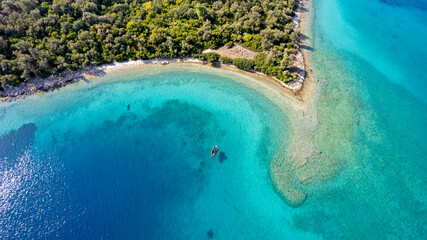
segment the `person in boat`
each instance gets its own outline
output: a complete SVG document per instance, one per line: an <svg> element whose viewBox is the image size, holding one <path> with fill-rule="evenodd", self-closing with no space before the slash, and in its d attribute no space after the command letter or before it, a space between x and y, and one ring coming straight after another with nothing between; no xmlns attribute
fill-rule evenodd
<svg viewBox="0 0 427 240"><path fill-rule="evenodd" d="M219 149L217 146L213 146L211 153L211 156L215 156L217 153Z"/></svg>

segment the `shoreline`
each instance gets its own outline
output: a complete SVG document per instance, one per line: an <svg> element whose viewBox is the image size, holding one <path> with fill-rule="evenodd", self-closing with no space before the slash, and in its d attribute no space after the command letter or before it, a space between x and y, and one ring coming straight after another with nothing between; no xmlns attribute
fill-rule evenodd
<svg viewBox="0 0 427 240"><path fill-rule="evenodd" d="M119 70L130 66L137 67L149 65L183 64L207 64L207 62L193 58L173 58L169 59L134 60L123 62L115 62L110 64L106 64L98 66L89 67L85 69L74 71L67 71L62 73L57 76L52 76L44 79L39 77L34 78L26 82L13 87L8 85L3 92L0 92L0 101L11 101L16 99L22 97L40 92L50 91L65 86L70 83L76 82L102 75L114 70ZM285 89L298 93L302 88L305 74L300 78L301 72L299 74L299 79L290 84L287 84L274 77L266 75L265 73L253 70L248 71L242 70L248 73L267 77L279 83ZM225 66L239 69L232 64L225 64L221 63L220 67ZM296 81L298 84L294 85Z"/></svg>
<svg viewBox="0 0 427 240"><path fill-rule="evenodd" d="M171 59L161 59L139 60L135 60L123 62L117 62L96 66L92 66L85 69L74 71L67 71L63 72L57 76L53 76L46 78L35 77L27 82L21 83L15 87L9 86L2 92L0 92L0 101L11 101L16 99L22 97L40 92L44 92L56 89L67 85L67 84L102 75L107 73L113 69L120 69L127 66L145 65L156 64L183 63L203 63L203 61L192 58L186 58L182 59L178 58L173 58Z"/></svg>
<svg viewBox="0 0 427 240"><path fill-rule="evenodd" d="M290 84L292 84L291 88L297 91L301 91L303 87L305 78L306 76L306 69L307 69L305 60L306 58L303 53L300 47L302 39L301 41L300 39L300 43L296 45L297 51L296 58L294 64L294 66L300 69L298 73L298 77L295 81ZM292 19L295 25L294 26L294 30L299 30L301 35L301 33L302 27L299 25L302 25L301 21L304 14L302 12L305 1L306 0L299 0L298 5L298 6L295 12L295 16Z"/></svg>
<svg viewBox="0 0 427 240"><path fill-rule="evenodd" d="M38 92L49 91L62 87L70 83L101 75L106 72L114 68L120 69L122 67L129 66L153 64L188 63L193 63L206 64L206 62L193 58L172 58L168 59L131 60L124 62L117 62L96 66L91 66L84 69L73 71L69 70L61 73L56 76L53 75L47 78L34 77L27 82L20 83L16 86L5 85L4 90L0 92L0 101L11 101L24 96L34 94ZM297 52L295 61L293 65L300 70L298 72L298 78L290 83L285 83L274 77L258 71L252 70L246 72L267 77L279 83L281 87L291 91L296 95L299 95L303 88L305 77L306 79L306 66L305 57L298 43L297 46ZM294 30L300 30L301 20L303 14L302 9L304 0L300 0L294 16L291 20L295 23ZM220 64L223 65L235 65L229 64Z"/></svg>

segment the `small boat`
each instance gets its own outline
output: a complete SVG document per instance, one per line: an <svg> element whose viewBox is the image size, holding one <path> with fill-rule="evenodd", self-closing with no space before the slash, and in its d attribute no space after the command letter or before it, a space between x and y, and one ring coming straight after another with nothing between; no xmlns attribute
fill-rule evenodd
<svg viewBox="0 0 427 240"><path fill-rule="evenodd" d="M213 146L211 153L211 156L215 156L217 153L219 149L217 146Z"/></svg>

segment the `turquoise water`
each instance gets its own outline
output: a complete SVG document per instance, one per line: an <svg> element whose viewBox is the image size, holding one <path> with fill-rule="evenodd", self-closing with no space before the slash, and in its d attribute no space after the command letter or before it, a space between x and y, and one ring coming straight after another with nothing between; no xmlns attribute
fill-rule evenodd
<svg viewBox="0 0 427 240"><path fill-rule="evenodd" d="M317 101L319 125L314 134L315 144L321 154L317 158L309 159L306 169L322 169L322 173L317 173L311 182L300 186L309 196L305 204L297 210L294 219L294 224L304 230L318 233L329 239L427 239L427 145L425 141L427 134L427 78L425 74L427 63L427 22L426 1L311 0L313 17L312 34L308 36L313 50L310 54L314 72L320 87L320 95Z"/></svg>
<svg viewBox="0 0 427 240"><path fill-rule="evenodd" d="M292 227L291 210L275 192L269 177L269 162L286 135L286 120L281 111L264 96L231 79L244 77L235 73L199 66L157 66L111 73L88 83L74 84L53 92L32 96L8 103L1 103L2 113L0 117L1 149L0 234L3 239L53 238L70 239L192 239L283 239L292 236L302 238L314 236ZM210 157L210 151L213 145L221 147L216 157Z"/></svg>
<svg viewBox="0 0 427 240"><path fill-rule="evenodd" d="M427 65L427 49L426 45L427 33L427 15L426 11L427 1L392 1L388 0L376 1L365 0L361 1L347 0L341 1L325 0L313 1L317 15L314 25L316 35L322 42L319 47L329 48L339 55L350 54L364 61L378 73L384 76L387 81L398 85L423 103L427 103L427 83L424 71ZM358 73L371 72L367 69L362 71L358 68ZM376 76L370 76L371 81L381 81L375 79ZM356 68L352 65L351 70Z"/></svg>
<svg viewBox="0 0 427 240"><path fill-rule="evenodd" d="M234 239L427 239L427 143L427 92L425 71L427 51L426 1L348 0L312 0L309 14L313 14L313 23L307 37L312 50L309 54L315 77L320 81L314 83L320 92L315 99L318 123L312 136L317 152L304 167L294 170L297 176L312 176L306 181L302 181L295 187L307 194L307 200L297 208L288 206L275 191L269 176L269 162L284 141L291 138L288 121L281 110L264 96L239 82L249 80L243 75L203 66L160 66L114 72L86 83L74 84L53 92L36 95L8 103L0 102L0 239ZM221 149L215 158L210 157L210 149L216 143Z"/></svg>

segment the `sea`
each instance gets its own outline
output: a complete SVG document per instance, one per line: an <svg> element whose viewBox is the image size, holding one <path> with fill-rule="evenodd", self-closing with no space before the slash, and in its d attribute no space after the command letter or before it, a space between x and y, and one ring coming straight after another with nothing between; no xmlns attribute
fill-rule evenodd
<svg viewBox="0 0 427 240"><path fill-rule="evenodd" d="M0 103L0 239L427 239L427 233L427 92L427 78L424 73L427 65L427 1L379 0L309 0L305 6L307 31L303 35L316 93L315 106L318 124L312 134L313 142L321 157L309 159L307 165L317 174L312 180L297 187L308 195L300 206L290 206L276 189L270 174L270 160L295 133L290 131L291 121L286 112L258 90L245 84L246 75L208 66L176 65L135 67L112 71L102 76L48 92ZM213 158L210 154L213 145L219 146L219 153Z"/></svg>
<svg viewBox="0 0 427 240"><path fill-rule="evenodd" d="M319 123L313 137L315 145L320 152L323 160L312 165L327 173L311 184L302 187L309 197L304 205L296 210L293 223L305 231L317 233L328 239L427 239L427 145L425 141L427 134L427 77L425 73L427 66L427 1L381 0L309 0L310 7L306 9L311 17L310 29L306 37L309 57L316 85L320 88L316 102Z"/></svg>

